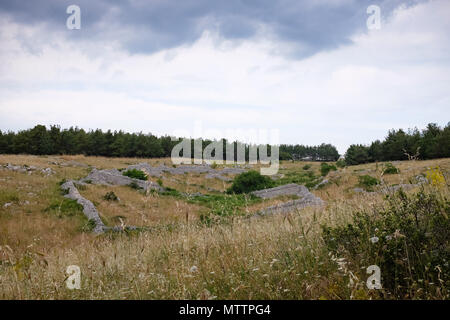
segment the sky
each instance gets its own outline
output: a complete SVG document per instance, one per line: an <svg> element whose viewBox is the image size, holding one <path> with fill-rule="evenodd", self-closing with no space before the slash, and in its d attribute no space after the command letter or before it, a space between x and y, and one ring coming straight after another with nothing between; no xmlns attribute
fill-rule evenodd
<svg viewBox="0 0 450 320"><path fill-rule="evenodd" d="M280 143L314 145L331 142L343 155L350 144L366 144L385 137L390 129L424 128L431 121L444 127L450 120L450 0L425 1L299 0L224 0L139 0L117 1L57 0L17 1L1 0L0 8L0 131L29 129L37 124L109 130L214 138L234 132L242 141L247 131L272 130ZM81 9L80 29L67 29L66 22L70 15L65 10L74 3ZM368 29L367 20L372 14L366 10L371 4L380 7L380 29Z"/></svg>

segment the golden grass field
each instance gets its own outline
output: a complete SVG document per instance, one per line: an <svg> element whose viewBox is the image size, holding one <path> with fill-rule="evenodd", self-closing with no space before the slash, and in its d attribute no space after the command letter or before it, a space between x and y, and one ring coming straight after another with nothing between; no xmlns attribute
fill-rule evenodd
<svg viewBox="0 0 450 320"><path fill-rule="evenodd" d="M61 179L78 179L86 176L90 169L83 164L101 169L120 168L142 162L171 165L170 159L105 158L101 157L0 155L0 164L26 165L53 169L56 173L49 176L36 172L29 174L0 169L0 299L324 299L377 298L374 293L360 285L348 286L346 279L326 250L321 239L321 225L338 225L347 222L353 212L382 205L383 194L354 193L360 173L368 174L383 180L388 185L407 183L430 168L439 167L449 182L450 159L394 162L401 174L381 176L380 164L368 164L343 168L328 173L329 184L312 192L326 202L326 206L309 208L289 214L247 219L245 215L287 199L276 199L251 203L243 208L244 215L239 215L212 225L199 223L199 215L209 213L210 207L197 203L191 203L175 197L153 193L144 194L126 186L107 186L89 185L79 192L95 204L106 224L112 226L121 224L152 227L150 231L96 235L88 231L82 213L66 214L58 211L58 204L64 199L59 189ZM206 193L211 189L223 191L232 184L216 179L205 179L202 174L167 175L162 179L164 185L180 191ZM301 172L305 164L311 165L310 170L319 175L319 162L282 162L279 169L282 174ZM66 267L77 264L81 270L81 290L66 289ZM105 201L102 196L111 190L121 199L117 202ZM442 191L447 197L449 193L447 184Z"/></svg>

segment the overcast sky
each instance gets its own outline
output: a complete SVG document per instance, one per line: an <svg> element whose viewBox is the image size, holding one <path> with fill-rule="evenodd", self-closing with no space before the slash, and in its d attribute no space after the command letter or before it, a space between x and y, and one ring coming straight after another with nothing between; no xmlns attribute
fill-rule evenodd
<svg viewBox="0 0 450 320"><path fill-rule="evenodd" d="M206 130L247 129L278 129L281 143L319 144L323 142L334 144L342 154L351 143L369 143L376 139L383 139L390 128L422 128L431 121L444 126L450 119L450 0L424 1L298 0L246 0L195 0L63 1L59 0L11 1L1 0L0 8L0 131L26 129L37 124L71 126L92 129L96 128L171 135L181 130L194 136L194 126L200 122L206 136ZM81 30L69 30L66 26L66 7L76 3L81 9ZM381 8L381 29L369 31L365 22L369 16L366 11L370 4Z"/></svg>

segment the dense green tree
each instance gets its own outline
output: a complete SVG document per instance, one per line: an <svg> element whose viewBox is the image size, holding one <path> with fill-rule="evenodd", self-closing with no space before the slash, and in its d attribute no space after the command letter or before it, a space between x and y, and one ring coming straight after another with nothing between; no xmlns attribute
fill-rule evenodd
<svg viewBox="0 0 450 320"><path fill-rule="evenodd" d="M377 140L373 142L372 143L368 149L368 154L370 161L380 161L384 160L383 152L383 148L382 144L380 140Z"/></svg>
<svg viewBox="0 0 450 320"><path fill-rule="evenodd" d="M180 142L181 138L173 141L170 136L158 137L152 134L136 133L126 133L122 131L109 131L103 132L99 129L86 131L77 127L62 129L58 126L52 126L48 129L42 125L38 125L31 129L14 132L0 132L0 153L9 154L81 154L103 156L128 157L170 157L173 147ZM421 132L415 128L406 132L402 129L390 131L384 141L374 141L370 146L352 145L346 152L346 160L347 165L377 161L386 161L407 159L407 154L414 156L419 149L419 159L429 159L441 157L450 157L450 123L443 129L436 124L431 123ZM289 160L335 161L340 157L337 150L332 144L322 144L317 146L291 145L281 144L279 148L280 160ZM234 148L235 160L237 151L237 141L231 142L222 139L224 159L226 155L226 146L232 144ZM250 148L257 146L245 144L245 156L248 161ZM203 149L213 141L207 139L200 141ZM268 155L272 152L271 146L267 145ZM194 149L194 139L191 139L191 148ZM194 153L192 149L192 158Z"/></svg>
<svg viewBox="0 0 450 320"><path fill-rule="evenodd" d="M351 145L348 149L345 155L345 161L347 165L353 165L365 163L370 162L369 152L369 148L363 145L359 144L357 145Z"/></svg>

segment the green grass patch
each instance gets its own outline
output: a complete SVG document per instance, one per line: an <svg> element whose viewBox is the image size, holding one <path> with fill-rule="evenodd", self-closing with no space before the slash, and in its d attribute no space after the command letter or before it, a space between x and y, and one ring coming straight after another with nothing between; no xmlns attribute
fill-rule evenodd
<svg viewBox="0 0 450 320"><path fill-rule="evenodd" d="M131 178L147 181L148 177L143 171L136 169L133 169L125 171L122 174Z"/></svg>
<svg viewBox="0 0 450 320"><path fill-rule="evenodd" d="M0 190L0 205L2 206L6 203L15 203L19 202L19 196L17 191L5 190Z"/></svg>
<svg viewBox="0 0 450 320"><path fill-rule="evenodd" d="M186 201L189 203L193 203L205 206L211 209L209 213L214 215L221 216L241 215L245 214L244 208L248 206L262 201L263 200L253 195L239 194L210 194L208 195L196 196Z"/></svg>
<svg viewBox="0 0 450 320"><path fill-rule="evenodd" d="M64 198L60 199L56 199L51 202L49 206L43 211L48 212L55 214L58 218L69 217L79 215L83 215L83 207L76 201L71 199Z"/></svg>
<svg viewBox="0 0 450 320"><path fill-rule="evenodd" d="M312 171L289 171L291 172L286 172L283 177L275 181L276 186L279 186L292 183L303 185L304 185L308 188L312 188L313 187L318 183L320 182L320 177L315 176L314 172Z"/></svg>

